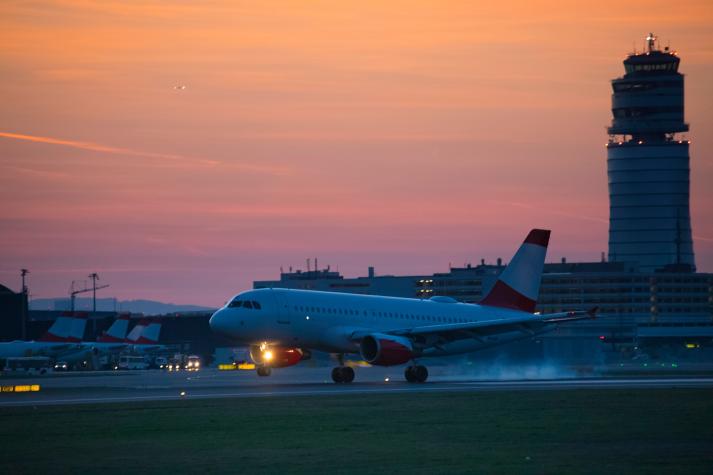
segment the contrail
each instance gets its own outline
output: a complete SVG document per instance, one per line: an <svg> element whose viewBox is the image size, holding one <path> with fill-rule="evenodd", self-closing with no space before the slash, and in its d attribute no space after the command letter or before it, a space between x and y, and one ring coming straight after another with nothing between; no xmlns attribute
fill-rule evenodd
<svg viewBox="0 0 713 475"><path fill-rule="evenodd" d="M227 165L217 160L199 159L176 154L171 154L142 151L87 142L62 139L57 138L5 132L0 131L0 137L25 141L70 147L85 150L112 154L137 156L163 160L167 160L179 162L190 162L210 166ZM266 166L230 163L229 165L235 166L239 168L251 171L279 175L283 175L288 171L285 167Z"/></svg>
<svg viewBox="0 0 713 475"><path fill-rule="evenodd" d="M713 238L709 237L702 236L698 235L693 235L693 239L696 240L709 242L713 242Z"/></svg>
<svg viewBox="0 0 713 475"><path fill-rule="evenodd" d="M550 214L573 218L603 223L609 223L607 219L597 216L592 216L549 209L543 208L539 206L534 206L526 203L501 201L492 201L495 203L500 204L504 204L525 209L529 209L536 210Z"/></svg>

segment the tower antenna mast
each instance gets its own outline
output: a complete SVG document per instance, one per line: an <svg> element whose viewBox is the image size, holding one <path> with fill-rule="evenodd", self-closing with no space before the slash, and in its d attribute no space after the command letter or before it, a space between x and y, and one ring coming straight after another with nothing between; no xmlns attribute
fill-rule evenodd
<svg viewBox="0 0 713 475"><path fill-rule="evenodd" d="M649 33L649 34L646 38L647 43L648 47L648 52L653 52L655 47L655 42L657 38L653 33Z"/></svg>

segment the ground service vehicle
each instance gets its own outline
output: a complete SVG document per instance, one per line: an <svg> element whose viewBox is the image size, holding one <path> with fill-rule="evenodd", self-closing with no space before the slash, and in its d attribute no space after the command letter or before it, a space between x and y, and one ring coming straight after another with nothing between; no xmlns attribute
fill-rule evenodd
<svg viewBox="0 0 713 475"><path fill-rule="evenodd" d="M6 358L4 363L3 372L8 373L35 375L41 375L53 371L49 357L34 356L36 357L10 357Z"/></svg>
<svg viewBox="0 0 713 475"><path fill-rule="evenodd" d="M145 357L141 356L129 355L122 355L119 359L118 365L118 369L123 370L139 370L148 369L149 365Z"/></svg>

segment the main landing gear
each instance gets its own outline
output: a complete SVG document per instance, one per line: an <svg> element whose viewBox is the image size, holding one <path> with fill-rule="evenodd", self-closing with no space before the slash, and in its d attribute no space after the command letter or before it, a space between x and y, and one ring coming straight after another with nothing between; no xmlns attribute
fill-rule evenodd
<svg viewBox="0 0 713 475"><path fill-rule="evenodd" d="M352 367L346 366L341 366L333 368L331 375L332 378L335 383L351 383L354 379L355 373Z"/></svg>
<svg viewBox="0 0 713 475"><path fill-rule="evenodd" d="M271 368L267 366L259 366L257 369L257 375L263 377L265 377L270 376L271 372Z"/></svg>
<svg viewBox="0 0 713 475"><path fill-rule="evenodd" d="M355 374L353 367L345 366L344 361L344 354L337 354L337 358L340 366L333 368L331 374L332 380L336 383L350 383L354 380Z"/></svg>
<svg viewBox="0 0 713 475"><path fill-rule="evenodd" d="M426 381L428 377L428 371L426 367L422 365L413 365L407 367L405 371L405 377L408 382L413 383L422 383Z"/></svg>

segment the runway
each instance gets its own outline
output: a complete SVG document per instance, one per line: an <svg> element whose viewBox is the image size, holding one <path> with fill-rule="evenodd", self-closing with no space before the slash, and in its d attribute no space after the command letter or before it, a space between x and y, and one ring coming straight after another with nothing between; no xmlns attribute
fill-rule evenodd
<svg viewBox="0 0 713 475"><path fill-rule="evenodd" d="M261 378L250 371L220 371L208 369L193 373L169 373L157 370L126 372L69 373L33 378L0 378L3 386L19 384L41 384L40 392L0 394L0 407L50 405L87 404L222 398L332 396L349 395L448 392L460 392L601 389L683 388L713 388L713 377L650 377L582 378L499 380L470 378L466 375L456 375L433 369L429 382L422 384L412 384L404 382L400 368L357 368L357 379L354 383L337 385L329 380L329 368L290 368L289 370L275 371L271 377Z"/></svg>

